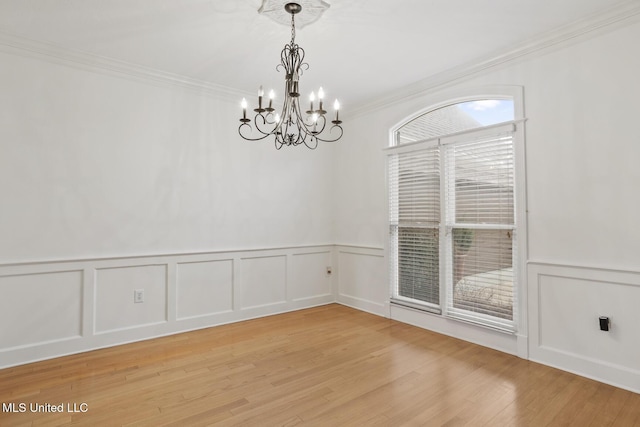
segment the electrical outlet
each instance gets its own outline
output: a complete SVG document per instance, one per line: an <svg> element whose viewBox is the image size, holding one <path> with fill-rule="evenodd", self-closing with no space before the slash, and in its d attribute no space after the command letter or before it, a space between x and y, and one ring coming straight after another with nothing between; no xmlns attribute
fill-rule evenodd
<svg viewBox="0 0 640 427"><path fill-rule="evenodd" d="M144 301L144 289L135 289L134 292L134 303L143 303Z"/></svg>
<svg viewBox="0 0 640 427"><path fill-rule="evenodd" d="M331 266L327 266L326 269L326 275L329 276L332 274L332 268Z"/></svg>

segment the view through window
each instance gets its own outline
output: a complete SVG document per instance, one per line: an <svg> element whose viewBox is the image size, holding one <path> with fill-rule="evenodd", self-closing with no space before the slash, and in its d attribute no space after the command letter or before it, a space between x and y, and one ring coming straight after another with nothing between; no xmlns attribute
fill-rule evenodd
<svg viewBox="0 0 640 427"><path fill-rule="evenodd" d="M458 103L430 111L410 121L398 129L395 135L396 148L391 150L388 160L392 286L392 302L413 306L497 328L510 330L514 328L515 289L514 270L516 228L515 207L514 105L512 99L486 99Z"/></svg>

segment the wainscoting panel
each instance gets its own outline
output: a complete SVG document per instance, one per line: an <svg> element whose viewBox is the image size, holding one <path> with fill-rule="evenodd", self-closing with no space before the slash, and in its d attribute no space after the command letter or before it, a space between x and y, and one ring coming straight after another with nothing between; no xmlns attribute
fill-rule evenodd
<svg viewBox="0 0 640 427"><path fill-rule="evenodd" d="M331 275L327 274L327 267L332 267L332 255L331 251L324 251L322 252L306 253L296 254L291 257L292 266L292 276L290 285L288 288L290 298L294 301L300 301L312 298L332 296L332 288Z"/></svg>
<svg viewBox="0 0 640 427"><path fill-rule="evenodd" d="M0 365L0 369L30 362L198 329L335 302L336 275L335 248L332 244L296 247L241 250L221 252L18 263L0 265ZM134 303L134 290L144 290L144 302ZM333 275L326 275L327 265L333 268Z"/></svg>
<svg viewBox="0 0 640 427"><path fill-rule="evenodd" d="M219 260L215 261L177 263L177 320L232 311L233 307L233 260Z"/></svg>
<svg viewBox="0 0 640 427"><path fill-rule="evenodd" d="M640 393L640 343L638 332L640 321L640 273L569 266L531 263L528 270L530 313L530 359ZM599 330L599 316L610 317L611 326L608 332Z"/></svg>
<svg viewBox="0 0 640 427"><path fill-rule="evenodd" d="M241 274L240 305L242 309L246 309L262 307L286 302L286 279L287 259L285 255L267 256L244 258L241 261Z"/></svg>
<svg viewBox="0 0 640 427"><path fill-rule="evenodd" d="M145 265L139 266L96 269L95 294L95 333L101 333L167 321L167 269L166 265ZM134 293L137 289L144 292L144 301L140 303L134 303Z"/></svg>
<svg viewBox="0 0 640 427"><path fill-rule="evenodd" d="M64 271L58 272L23 274L0 276L0 341L2 348L6 349L35 346L44 342L52 343L81 337L82 329L82 271Z"/></svg>
<svg viewBox="0 0 640 427"><path fill-rule="evenodd" d="M348 246L338 246L336 249L337 253L338 273L338 302L359 309L383 316L388 317L388 303L389 299L388 282L383 249Z"/></svg>

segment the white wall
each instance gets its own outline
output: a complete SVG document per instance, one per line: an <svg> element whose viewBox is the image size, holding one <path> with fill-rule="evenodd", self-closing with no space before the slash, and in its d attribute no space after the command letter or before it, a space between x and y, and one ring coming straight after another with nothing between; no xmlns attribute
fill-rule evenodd
<svg viewBox="0 0 640 427"><path fill-rule="evenodd" d="M328 243L331 233L332 145L322 146L315 151L286 149L275 151L271 141L256 143L244 141L236 134L240 110L237 99L193 92L180 87L145 81L48 61L42 56L26 56L0 50L0 85L2 112L0 118L0 183L3 200L0 218L0 263L131 255L140 255L287 246Z"/></svg>
<svg viewBox="0 0 640 427"><path fill-rule="evenodd" d="M320 146L317 150L274 148L272 141L248 142L237 136L241 94L218 93L114 63L114 68L92 65L92 58L65 58L36 44L33 49L15 48L0 38L0 196L0 325L0 367L131 341L327 303L335 300L334 279L325 272L333 260L332 233L333 145ZM134 289L145 289L145 303L133 304Z"/></svg>
<svg viewBox="0 0 640 427"><path fill-rule="evenodd" d="M640 38L640 20L637 16L572 40L449 83L361 113L351 121L344 143L336 147L336 179L346 184L336 189L336 242L384 248L387 240L384 148L389 144L389 129L409 116L454 94L491 85L516 85L524 88L526 127L526 157L528 224L528 263L536 265L535 274L528 281L528 320L534 324L520 333L528 338L528 355L532 359L638 391L640 387L640 341L628 331L638 326L628 301L640 301L640 284L634 274L640 272L640 231L637 214L640 210L640 197L636 197L640 174L640 147L636 122L640 92L640 57L632 48ZM527 354L527 349L517 349L516 343L461 324L452 325L427 314L419 315L392 307L392 317L508 351ZM388 280L371 281L367 304L385 304ZM597 330L599 315L610 315L616 335ZM537 280L554 269L563 267L567 280ZM627 271L632 275L621 282L619 275ZM608 347L605 352L597 347L599 342ZM386 266L386 259L379 259L381 269Z"/></svg>

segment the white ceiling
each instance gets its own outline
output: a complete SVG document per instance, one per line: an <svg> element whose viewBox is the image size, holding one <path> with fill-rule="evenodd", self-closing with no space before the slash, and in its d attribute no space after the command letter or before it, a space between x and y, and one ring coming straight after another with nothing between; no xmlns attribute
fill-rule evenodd
<svg viewBox="0 0 640 427"><path fill-rule="evenodd" d="M297 31L296 41L306 50L306 61L311 66L301 80L301 90L308 93L322 84L329 99L338 97L345 108L362 104L447 70L513 47L562 27L630 2L615 0L327 0L332 5L318 21ZM282 92L284 75L276 70L282 47L290 41L290 29L257 13L261 0L0 0L0 32L85 52L240 90L255 90L261 84Z"/></svg>

